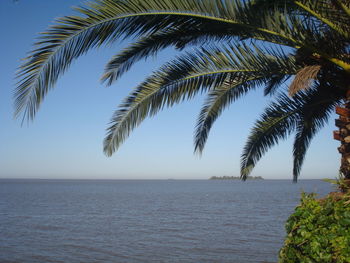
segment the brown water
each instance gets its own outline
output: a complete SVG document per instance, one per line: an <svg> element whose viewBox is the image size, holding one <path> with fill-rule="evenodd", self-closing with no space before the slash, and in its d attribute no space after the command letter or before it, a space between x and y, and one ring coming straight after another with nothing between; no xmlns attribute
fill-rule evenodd
<svg viewBox="0 0 350 263"><path fill-rule="evenodd" d="M239 262L276 262L278 252L283 242L285 221L299 201L301 189L325 194L332 190L329 184L316 180L305 180L293 185L290 180L239 181L181 180L147 181L99 180L93 181L85 180L0 180L0 262Z"/></svg>

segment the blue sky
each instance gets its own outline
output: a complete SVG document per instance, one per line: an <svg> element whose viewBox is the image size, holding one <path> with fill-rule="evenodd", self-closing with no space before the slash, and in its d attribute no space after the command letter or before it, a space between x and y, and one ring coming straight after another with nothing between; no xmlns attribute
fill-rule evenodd
<svg viewBox="0 0 350 263"><path fill-rule="evenodd" d="M264 98L261 91L252 93L234 104L223 113L212 129L205 151L201 158L193 154L193 132L203 98L199 97L166 110L141 124L113 157L106 157L102 150L102 143L107 125L113 112L128 93L149 74L163 63L169 60L177 53L173 50L166 50L157 57L137 64L117 84L107 88L99 82L104 66L112 55L116 54L125 44L121 43L111 47L93 50L86 55L76 60L64 76L60 78L54 90L47 96L34 121L21 126L21 121L13 119L13 100L12 96L16 82L15 73L22 59L31 48L39 32L45 31L54 18L75 13L69 7L78 5L81 1L77 0L54 1L34 0L29 1L23 0L18 1L2 0L0 4L1 35L0 92L0 178L62 178L165 179L205 179L211 176L239 175L240 154L253 123L271 98ZM337 174L339 163L338 142L333 139L334 120L314 138L308 153L300 179L329 177L334 178ZM252 175L273 179L292 179L292 140L286 140L268 152L256 167Z"/></svg>

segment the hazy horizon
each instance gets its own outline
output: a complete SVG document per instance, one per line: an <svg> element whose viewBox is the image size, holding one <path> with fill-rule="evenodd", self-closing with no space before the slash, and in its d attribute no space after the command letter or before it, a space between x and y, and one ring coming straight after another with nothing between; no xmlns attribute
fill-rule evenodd
<svg viewBox="0 0 350 263"><path fill-rule="evenodd" d="M41 181L39 180L48 181L67 181L71 180L82 181L86 180L89 181L112 181L116 180L127 181L146 181L150 180L161 181L169 181L176 180L185 181L210 180L210 176L209 178L111 178L106 177L102 178L76 178L72 177L66 178L59 177L55 178L56 177L48 178L43 178L27 177L29 178L23 177L25 178L17 177L2 177L4 178L0 178L0 181L23 180L30 180L34 181L36 180ZM294 183L292 179L290 178L263 178L263 180L284 180L291 181L291 183ZM304 178L302 179L298 179L298 181L303 180L313 180L334 179L332 178L312 178L310 179ZM218 179L214 181L222 181L226 180L233 181L237 181L245 183L246 181L239 180L235 179ZM247 180L250 181L260 181L258 180Z"/></svg>

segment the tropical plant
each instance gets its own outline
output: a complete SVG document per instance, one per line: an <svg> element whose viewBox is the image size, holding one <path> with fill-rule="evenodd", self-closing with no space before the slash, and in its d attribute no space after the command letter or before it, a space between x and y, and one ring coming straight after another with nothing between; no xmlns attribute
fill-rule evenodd
<svg viewBox="0 0 350 263"><path fill-rule="evenodd" d="M340 263L346 263L350 262L350 195L345 195L337 193L333 193L322 199L316 199L314 194L307 195L303 192L300 205L296 207L294 212L287 221L286 226L287 236L279 254L279 263L309 262Z"/></svg>
<svg viewBox="0 0 350 263"><path fill-rule="evenodd" d="M114 56L107 64L102 80L110 86L138 61L154 55L166 48L172 46L180 50L185 49L183 53L161 67L133 90L113 115L104 143L104 150L107 155L112 155L135 127L148 116L156 114L160 110L205 92L207 96L197 122L194 141L196 153L202 152L212 125L226 107L253 89L264 88L264 95L275 95L276 99L264 112L254 125L243 152L241 163L241 177L245 180L263 154L280 140L295 132L293 151L294 157L293 178L297 179L308 147L312 138L325 124L337 105L345 103L345 111L349 108L350 72L350 2L346 0L321 0L317 1L301 0L163 0L94 0L76 9L78 16L67 16L57 20L41 37L30 54L21 66L18 76L19 82L15 92L16 116L22 115L24 119L32 120L47 92L54 87L55 82L68 68L72 61L90 49L132 37L134 42ZM342 145L340 150L342 157L341 172L350 179L350 165L346 158L350 153L349 141L344 139L350 134L347 112L338 122L341 132ZM289 96L285 94L284 83L289 83Z"/></svg>

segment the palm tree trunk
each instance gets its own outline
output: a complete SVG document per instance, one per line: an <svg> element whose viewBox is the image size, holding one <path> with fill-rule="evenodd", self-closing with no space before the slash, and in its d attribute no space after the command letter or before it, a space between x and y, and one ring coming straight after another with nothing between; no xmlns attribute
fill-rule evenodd
<svg viewBox="0 0 350 263"><path fill-rule="evenodd" d="M337 106L336 108L336 112L340 117L335 121L335 125L340 129L334 132L334 139L339 140L341 144L338 150L341 155L341 159L340 172L344 177L345 180L350 183L350 92L347 92L345 102L343 107Z"/></svg>

